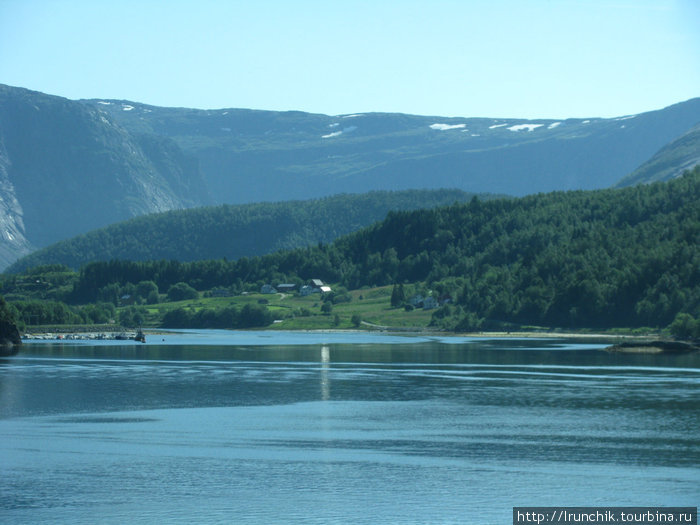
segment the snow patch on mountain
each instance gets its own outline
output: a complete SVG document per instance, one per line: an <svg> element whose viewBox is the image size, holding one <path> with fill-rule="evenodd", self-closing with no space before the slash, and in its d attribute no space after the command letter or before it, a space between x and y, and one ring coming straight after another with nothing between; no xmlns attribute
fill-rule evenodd
<svg viewBox="0 0 700 525"><path fill-rule="evenodd" d="M548 129L553 129L561 125L563 123L561 122L552 122L548 127Z"/></svg>
<svg viewBox="0 0 700 525"><path fill-rule="evenodd" d="M542 124L520 124L518 125L514 125L507 128L509 130L515 132L526 130L531 133L534 130L544 125Z"/></svg>
<svg viewBox="0 0 700 525"><path fill-rule="evenodd" d="M328 134L322 136L323 139L336 137L341 135L344 133L349 133L354 131L359 128L356 127L358 126L350 126L346 127L341 130L332 132ZM332 125L328 127L336 127Z"/></svg>
<svg viewBox="0 0 700 525"><path fill-rule="evenodd" d="M506 126L508 125L507 123L503 123L501 124L497 124L490 126L489 125L489 129L494 129Z"/></svg>
<svg viewBox="0 0 700 525"><path fill-rule="evenodd" d="M438 130L442 131L454 129L458 129L465 128L467 124L457 124L453 125L441 123L435 123L429 126L429 127L434 130Z"/></svg>

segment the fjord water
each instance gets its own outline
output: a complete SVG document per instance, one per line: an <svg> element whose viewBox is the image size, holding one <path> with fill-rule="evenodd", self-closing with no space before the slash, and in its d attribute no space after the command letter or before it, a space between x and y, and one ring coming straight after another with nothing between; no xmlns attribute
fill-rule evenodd
<svg viewBox="0 0 700 525"><path fill-rule="evenodd" d="M610 354L599 344L567 340L438 338L342 333L193 332L149 337L149 343L99 342L28 343L18 356L0 361L0 522L5 523L432 523L511 524L513 506L697 506L700 496L700 355Z"/></svg>

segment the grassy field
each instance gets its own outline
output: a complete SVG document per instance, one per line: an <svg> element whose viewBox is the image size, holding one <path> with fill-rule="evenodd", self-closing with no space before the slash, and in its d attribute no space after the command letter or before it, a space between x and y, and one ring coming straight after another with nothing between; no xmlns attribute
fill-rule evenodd
<svg viewBox="0 0 700 525"><path fill-rule="evenodd" d="M378 329L391 328L408 330L413 329L424 329L430 322L432 310L416 309L408 312L403 308L391 308L390 301L392 286L356 290L348 292L351 301L334 304L330 313L325 313L321 310L323 303L319 294L302 297L297 294L269 294L251 293L229 297L203 297L197 299L141 306L145 311L144 327L159 327L163 315L170 310L180 308L188 309L194 312L204 308L209 309L225 308L232 305L240 308L247 304L264 304L274 315L277 320L269 329L293 330L316 329L350 329L357 328L352 317L361 319L360 328L369 329L374 327Z"/></svg>

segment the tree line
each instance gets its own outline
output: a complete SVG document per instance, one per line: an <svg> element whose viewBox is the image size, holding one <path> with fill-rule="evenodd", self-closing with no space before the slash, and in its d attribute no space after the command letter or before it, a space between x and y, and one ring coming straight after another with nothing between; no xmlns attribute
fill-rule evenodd
<svg viewBox="0 0 700 525"><path fill-rule="evenodd" d="M597 328L634 326L667 327L680 313L700 320L700 167L670 182L612 190L558 192L515 199L479 200L432 209L390 212L383 221L330 243L283 251L259 257L182 262L164 260L140 262L117 260L84 265L66 300L78 304L98 301L106 287L152 280L161 291L181 282L201 291L223 286L235 291L255 283L304 282L314 277L349 288L421 282L436 295L449 294L453 300L433 314L434 325L452 329L471 329L512 324Z"/></svg>
<svg viewBox="0 0 700 525"><path fill-rule="evenodd" d="M40 265L61 264L77 269L88 262L116 259L138 261L169 259L189 261L221 258L236 259L333 240L384 218L389 210L427 208L466 201L472 196L460 190L435 190L377 191L364 194L346 194L312 200L238 205L225 205L172 211L138 217L59 242L24 257L8 268L7 273L20 272Z"/></svg>

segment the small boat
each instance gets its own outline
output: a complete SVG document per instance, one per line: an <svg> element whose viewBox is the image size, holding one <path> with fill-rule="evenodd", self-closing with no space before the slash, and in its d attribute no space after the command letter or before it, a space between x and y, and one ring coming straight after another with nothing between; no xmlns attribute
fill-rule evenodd
<svg viewBox="0 0 700 525"><path fill-rule="evenodd" d="M143 343L147 342L146 341L145 335L141 329L140 327L137 333L134 338L134 340Z"/></svg>

